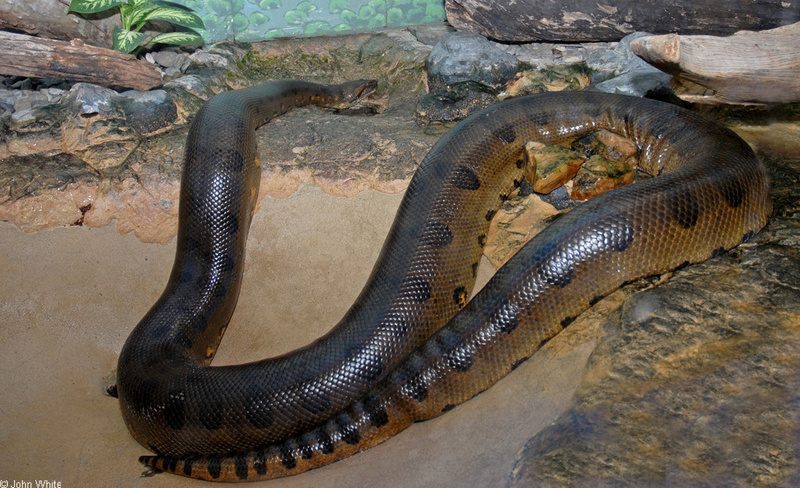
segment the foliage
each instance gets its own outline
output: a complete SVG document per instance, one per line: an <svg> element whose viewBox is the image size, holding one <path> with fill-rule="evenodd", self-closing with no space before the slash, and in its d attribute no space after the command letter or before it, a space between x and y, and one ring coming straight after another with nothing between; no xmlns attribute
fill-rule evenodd
<svg viewBox="0 0 800 488"><path fill-rule="evenodd" d="M68 12L74 12L82 14L91 14L101 12L118 7L120 12L122 27L115 27L112 33L114 49L126 53L137 51L144 45L159 43L177 45L200 43L204 40L194 29L205 29L203 21L188 8L172 2L161 0L72 0L69 7ZM150 20L163 20L185 28L185 30L160 34L148 39L148 35L139 31Z"/></svg>

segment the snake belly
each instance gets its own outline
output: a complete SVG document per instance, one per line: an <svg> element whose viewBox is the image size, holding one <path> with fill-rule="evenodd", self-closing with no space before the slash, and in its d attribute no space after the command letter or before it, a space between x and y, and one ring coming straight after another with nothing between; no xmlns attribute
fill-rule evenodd
<svg viewBox="0 0 800 488"><path fill-rule="evenodd" d="M503 101L458 123L430 150L412 179L373 272L356 302L329 334L289 355L236 366L209 366L236 302L242 270L246 236L258 186L253 129L288 108L308 103L339 104L356 99L375 86L358 83L332 87L301 82L280 82L213 97L196 117L189 134L182 182L177 259L165 292L132 333L120 354L117 384L124 419L135 439L157 454L139 459L154 470L216 481L250 481L290 475L330 463L382 442L416 421L435 417L491 386L598 299L631 280L707 259L748 239L765 225L771 210L765 169L748 145L727 128L679 107L646 99L590 92L567 92L536 95ZM523 150L527 141L558 142L602 127L631 139L640 150L640 168L656 177L601 195L567 213L530 241L467 303L491 218L504 200L522 184L527 171Z"/></svg>

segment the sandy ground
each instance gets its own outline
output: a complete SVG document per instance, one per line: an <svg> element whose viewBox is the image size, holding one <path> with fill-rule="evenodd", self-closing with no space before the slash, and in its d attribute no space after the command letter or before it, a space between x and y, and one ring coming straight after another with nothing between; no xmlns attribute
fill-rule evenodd
<svg viewBox="0 0 800 488"><path fill-rule="evenodd" d="M38 479L60 482L62 487L87 486L200 486L203 482L162 474L144 479L137 457L147 453L128 433L122 421L116 400L104 394L126 336L162 291L172 264L174 245L141 244L133 235L121 236L112 228L68 228L25 235L9 224L0 224L0 301L3 320L0 333L0 488L35 486ZM366 191L353 198L328 197L315 187L305 187L287 200L265 199L251 229L243 288L239 304L215 362L221 364L254 360L291 350L322 334L337 321L354 300L371 269L401 197ZM595 341L575 324L496 386L444 416L414 426L380 446L330 466L294 477L259 484L277 487L458 486L504 486L519 450L532 435L552 422L565 409L579 381Z"/></svg>

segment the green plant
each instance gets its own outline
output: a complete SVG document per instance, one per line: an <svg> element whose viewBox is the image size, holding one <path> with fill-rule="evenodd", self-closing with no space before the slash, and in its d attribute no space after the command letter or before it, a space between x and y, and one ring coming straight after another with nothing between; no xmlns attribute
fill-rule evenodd
<svg viewBox="0 0 800 488"><path fill-rule="evenodd" d="M114 49L122 52L129 53L140 50L144 45L158 43L177 45L200 43L204 39L192 29L204 29L203 21L186 7L166 1L158 0L71 0L68 12L74 12L82 14L89 14L96 13L119 7L122 27L115 27L112 33ZM159 34L149 39L147 34L140 32L143 26L150 20L163 20L187 28L187 31L179 31Z"/></svg>

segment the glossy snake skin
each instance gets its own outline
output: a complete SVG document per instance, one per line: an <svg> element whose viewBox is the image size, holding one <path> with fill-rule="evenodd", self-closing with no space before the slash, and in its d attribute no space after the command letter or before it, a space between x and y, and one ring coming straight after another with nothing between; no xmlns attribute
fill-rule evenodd
<svg viewBox="0 0 800 488"><path fill-rule="evenodd" d="M121 352L118 368L118 392L125 421L136 440L158 455L140 458L155 470L210 480L246 481L291 475L338 460L383 441L416 421L435 417L492 385L599 298L629 281L707 259L738 244L763 228L770 212L767 176L749 146L728 129L678 107L644 99L596 93L552 93L503 101L459 123L434 146L414 175L372 274L356 303L328 335L289 355L236 366L209 366L236 303L242 272L246 237L258 187L259 169L255 161L254 128L292 107L305 104L342 105L369 93L375 84L360 82L331 87L301 82L280 82L214 96L197 115L188 138L181 192L178 251L166 291L133 332ZM527 175L522 150L527 140L557 141L601 127L631 138L640 149L641 168L657 176L598 197L560 218L517 253L473 300L467 303L491 217Z"/></svg>

